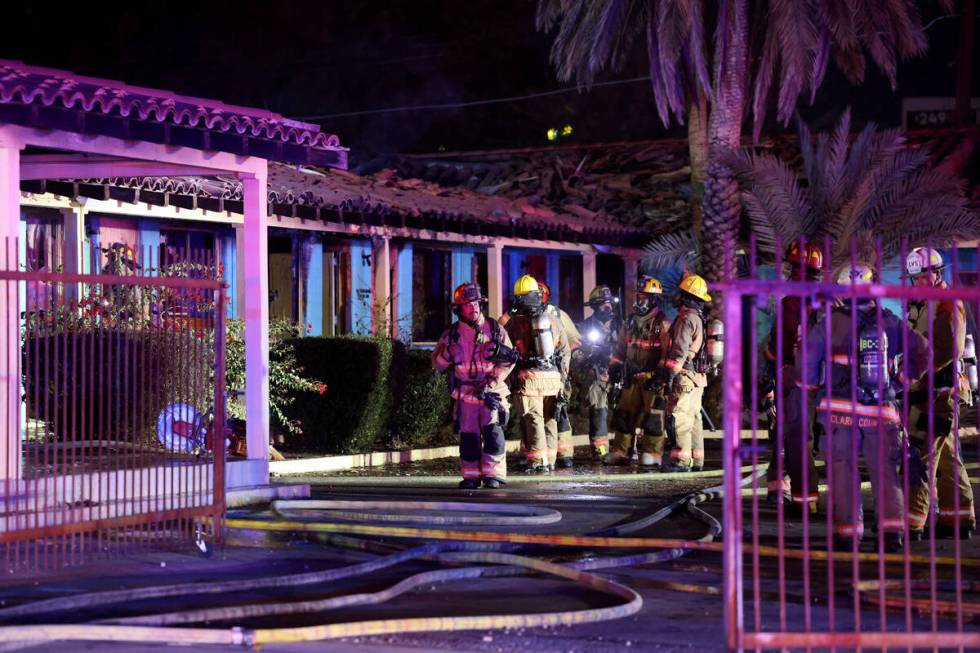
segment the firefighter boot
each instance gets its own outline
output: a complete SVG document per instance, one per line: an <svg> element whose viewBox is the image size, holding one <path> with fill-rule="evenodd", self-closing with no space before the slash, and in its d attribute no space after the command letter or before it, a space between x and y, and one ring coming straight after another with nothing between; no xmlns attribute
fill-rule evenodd
<svg viewBox="0 0 980 653"><path fill-rule="evenodd" d="M496 478L492 477L488 477L483 479L483 487L489 489L498 489L507 484L506 482Z"/></svg>
<svg viewBox="0 0 980 653"><path fill-rule="evenodd" d="M461 481L458 486L458 489L465 490L472 490L479 489L480 485L479 479L475 479L469 478Z"/></svg>

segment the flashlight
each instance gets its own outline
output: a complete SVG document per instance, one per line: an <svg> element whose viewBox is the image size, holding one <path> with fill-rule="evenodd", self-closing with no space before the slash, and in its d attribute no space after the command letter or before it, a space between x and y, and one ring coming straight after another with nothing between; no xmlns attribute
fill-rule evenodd
<svg viewBox="0 0 980 653"><path fill-rule="evenodd" d="M593 329L588 332L587 336L589 341L594 344L599 343L602 337L600 331Z"/></svg>

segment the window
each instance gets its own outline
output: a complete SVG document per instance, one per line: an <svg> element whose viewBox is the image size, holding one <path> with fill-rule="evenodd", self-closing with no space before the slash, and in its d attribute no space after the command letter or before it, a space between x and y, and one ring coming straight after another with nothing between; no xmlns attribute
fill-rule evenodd
<svg viewBox="0 0 980 653"><path fill-rule="evenodd" d="M413 248L413 267L412 272L413 298L413 340L419 342L435 342L451 322L452 316L450 304L451 298L451 252L447 250L421 247L416 244Z"/></svg>

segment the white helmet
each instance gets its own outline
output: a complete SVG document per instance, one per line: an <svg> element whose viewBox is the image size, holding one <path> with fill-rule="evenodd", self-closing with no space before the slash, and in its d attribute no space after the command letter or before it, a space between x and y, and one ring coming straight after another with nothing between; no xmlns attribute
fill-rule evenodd
<svg viewBox="0 0 980 653"><path fill-rule="evenodd" d="M908 254L906 261L906 269L909 276L916 276L925 272L936 271L941 271L944 266L944 261L940 253L936 250L931 248L917 247Z"/></svg>
<svg viewBox="0 0 980 653"><path fill-rule="evenodd" d="M868 265L861 263L855 263L853 266L845 267L838 273L836 281L840 285L869 285L874 283L875 277L874 270Z"/></svg>

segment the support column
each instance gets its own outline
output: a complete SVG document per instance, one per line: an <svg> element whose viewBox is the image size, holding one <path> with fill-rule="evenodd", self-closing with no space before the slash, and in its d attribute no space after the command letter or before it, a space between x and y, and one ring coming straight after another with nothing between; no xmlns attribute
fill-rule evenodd
<svg viewBox="0 0 980 653"><path fill-rule="evenodd" d="M269 332L267 170L263 161L261 172L243 178L244 212L244 282L246 290L244 295L245 315L247 447L249 461L258 466L259 483L268 483L269 403Z"/></svg>
<svg viewBox="0 0 980 653"><path fill-rule="evenodd" d="M583 277L582 281L583 293L583 303L588 303L590 294L597 284L597 272L596 253L593 251L583 253L582 271Z"/></svg>
<svg viewBox="0 0 980 653"><path fill-rule="evenodd" d="M150 276L157 276L157 269L159 265L156 260L159 255L161 241L160 224L158 220L154 219L143 218L139 220L139 256L144 267L144 273Z"/></svg>
<svg viewBox="0 0 980 653"><path fill-rule="evenodd" d="M231 234L225 233L220 236L220 259L223 270L223 278L228 285L227 294L227 318L232 319L239 319L241 314L240 305L239 277L238 250L241 244L238 240L238 229Z"/></svg>
<svg viewBox="0 0 980 653"><path fill-rule="evenodd" d="M386 237L381 237L372 240L372 269L373 275L372 292L372 334L378 337L391 337L392 331L391 271L390 238Z"/></svg>
<svg viewBox="0 0 980 653"><path fill-rule="evenodd" d="M323 336L323 247L318 238L309 244L310 248L306 279L306 309L305 324L310 327L304 332L312 336Z"/></svg>
<svg viewBox="0 0 980 653"><path fill-rule="evenodd" d="M628 313L635 302L635 294L636 284L639 268L639 257L631 255L624 255L624 261L625 265L624 278L623 300L625 304L623 308L624 312Z"/></svg>
<svg viewBox="0 0 980 653"><path fill-rule="evenodd" d="M546 265L545 282L548 286L551 292L550 303L560 307L560 254L556 253L550 253L546 255Z"/></svg>
<svg viewBox="0 0 980 653"><path fill-rule="evenodd" d="M395 258L393 287L395 292L393 303L395 331L392 336L407 343L413 339L413 247L411 243L402 243Z"/></svg>
<svg viewBox="0 0 980 653"><path fill-rule="evenodd" d="M0 436L0 479L20 479L21 454L20 417L22 409L20 373L19 308L18 285L14 282L3 282L0 286L0 369L0 418L4 431ZM0 265L5 269L15 271L19 269L16 244L20 226L20 144L7 139L0 129Z"/></svg>
<svg viewBox="0 0 980 653"><path fill-rule="evenodd" d="M503 248L499 245L494 244L487 247L487 272L488 286L487 290L488 302L488 309L490 316L497 320L503 313L503 275L502 252Z"/></svg>
<svg viewBox="0 0 980 653"><path fill-rule="evenodd" d="M85 207L80 203L72 201L70 207L61 210L63 227L63 268L66 273L85 273L84 260L85 218ZM83 297L84 291L81 284L65 284L65 300L69 302L79 300Z"/></svg>
<svg viewBox="0 0 980 653"><path fill-rule="evenodd" d="M337 264L334 250L328 250L324 256L323 276L324 292L325 297L324 302L324 334L327 336L337 336L335 306L336 308L336 299L338 290L335 283L335 272Z"/></svg>
<svg viewBox="0 0 980 653"><path fill-rule="evenodd" d="M229 276L229 285L235 288L235 299L233 303L237 319L244 319L245 291L245 246L244 225L237 225L233 225L234 233L234 276Z"/></svg>

